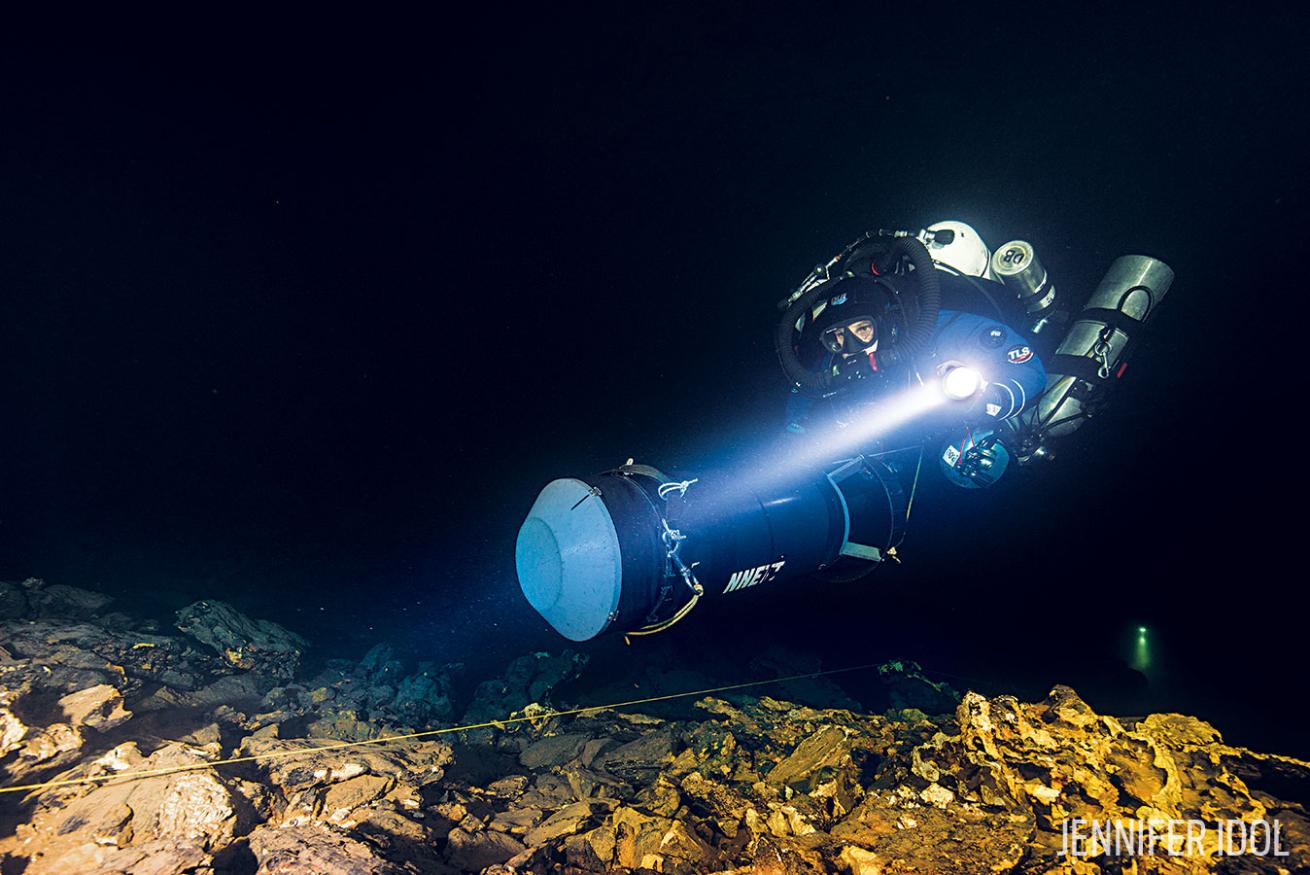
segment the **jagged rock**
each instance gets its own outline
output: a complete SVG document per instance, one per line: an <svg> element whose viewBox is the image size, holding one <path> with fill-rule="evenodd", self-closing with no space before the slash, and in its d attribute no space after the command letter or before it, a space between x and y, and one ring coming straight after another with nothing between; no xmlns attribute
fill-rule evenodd
<svg viewBox="0 0 1310 875"><path fill-rule="evenodd" d="M312 737L337 739L344 741L361 741L381 736L389 730L384 724L370 722L367 717L351 709L327 709L323 717L308 724L306 728L308 735Z"/></svg>
<svg viewBox="0 0 1310 875"><path fill-rule="evenodd" d="M0 620L14 619L27 617L31 609L25 590L22 585L10 582L0 581Z"/></svg>
<svg viewBox="0 0 1310 875"><path fill-rule="evenodd" d="M185 840L162 839L124 848L93 843L82 844L71 848L57 859L47 863L43 861L24 870L25 875L68 875L72 873L95 873L99 875L175 875L179 873L208 872L213 857L198 844Z"/></svg>
<svg viewBox="0 0 1310 875"><path fill-rule="evenodd" d="M342 738L370 737L351 724L360 721L392 727L416 728L447 720L453 712L451 701L454 674L461 666L451 665L440 668L433 662L420 662L412 673L389 645L377 644L357 663L332 659L323 671L307 684L308 690L300 692L294 699L280 702L278 706L294 708L300 714L316 711L334 713L344 718L335 730L328 724L317 725L316 732Z"/></svg>
<svg viewBox="0 0 1310 875"><path fill-rule="evenodd" d="M511 809L497 813L489 824L490 828L516 835L525 835L531 830L543 819L544 813L540 808L529 807Z"/></svg>
<svg viewBox="0 0 1310 875"><path fill-rule="evenodd" d="M856 845L848 845L842 849L837 861L844 870L848 871L853 875L882 875L884 867L879 856Z"/></svg>
<svg viewBox="0 0 1310 875"><path fill-rule="evenodd" d="M834 837L858 843L871 851L871 856L860 855L863 866L874 865L877 872L906 871L905 861L913 861L920 871L964 875L992 872L1011 872L1024 858L1033 835L1033 820L1019 815L995 814L960 806L948 812L929 808L911 809L912 813L873 806L859 819L844 823L831 831Z"/></svg>
<svg viewBox="0 0 1310 875"><path fill-rule="evenodd" d="M0 759L17 749L27 732L27 727L17 715L13 713L12 704L18 697L17 691L0 688Z"/></svg>
<svg viewBox="0 0 1310 875"><path fill-rule="evenodd" d="M323 821L346 824L367 820L368 814L359 810L375 802L408 811L418 809L425 788L440 782L453 757L450 746L438 741L411 742L404 745L318 750L294 757L289 754L321 747L323 741L316 739L280 739L269 736L247 736L238 747L238 755L264 757L256 765L264 781L278 789L286 804L273 820L284 825Z"/></svg>
<svg viewBox="0 0 1310 875"><path fill-rule="evenodd" d="M192 690L231 670L215 658L196 650L182 638L110 630L92 622L74 622L40 619L0 621L0 635L12 656L39 670L42 687L69 692L100 684L111 684L126 693L134 692L147 682L160 683L177 690Z"/></svg>
<svg viewBox="0 0 1310 875"><path fill-rule="evenodd" d="M487 792L499 797L512 799L521 795L529 784L529 779L523 775L512 775L489 783L486 788Z"/></svg>
<svg viewBox="0 0 1310 875"><path fill-rule="evenodd" d="M546 737L529 745L520 755L519 760L521 764L530 769L540 769L547 767L560 765L579 756L590 739L585 734L575 733L568 733L560 735Z"/></svg>
<svg viewBox="0 0 1310 875"><path fill-rule="evenodd" d="M891 706L895 710L913 709L928 714L941 714L953 712L960 699L959 694L946 683L934 681L927 677L918 663L907 660L893 660L878 666L879 678L888 690Z"/></svg>
<svg viewBox="0 0 1310 875"><path fill-rule="evenodd" d="M538 807L553 810L576 800L576 796L565 778L552 774L547 773L538 775L532 787L518 800L521 805Z"/></svg>
<svg viewBox="0 0 1310 875"><path fill-rule="evenodd" d="M651 732L602 754L596 760L597 765L612 772L623 773L638 771L652 771L672 762L679 745L674 733L666 728Z"/></svg>
<svg viewBox="0 0 1310 875"><path fill-rule="evenodd" d="M577 870L597 872L610 869L609 862L613 859L616 841L615 832L612 827L602 826L579 835L568 837L563 844L564 855L568 864Z"/></svg>
<svg viewBox="0 0 1310 875"><path fill-rule="evenodd" d="M231 788L213 770L203 768L120 783L85 785L55 790L60 804L41 808L9 838L0 839L0 852L25 860L26 872L35 875L83 871L125 871L138 864L141 849L152 848L194 867L207 860L209 852L231 841L237 824L236 803ZM148 770L205 765L205 757L189 747L171 743L145 759L132 747L125 746L90 765L87 775L108 774L127 768ZM132 854L94 853L94 848L134 849ZM91 870L82 867L95 858L105 869Z"/></svg>
<svg viewBox="0 0 1310 875"><path fill-rule="evenodd" d="M58 702L50 703L47 691L40 689L40 674L25 670L25 665L0 673L6 686L0 686L0 760L4 765L4 774L11 781L25 781L33 770L61 767L75 762L84 740L78 725L70 725L68 716ZM73 716L96 716L92 706L84 714L75 702ZM107 716L115 718L125 713L110 707ZM121 698L114 691L111 700L121 706Z"/></svg>
<svg viewBox="0 0 1310 875"><path fill-rule="evenodd" d="M661 839L658 854L661 858L678 860L702 866L713 861L715 855L712 848L707 843L695 830L682 820L673 820L665 834Z"/></svg>
<svg viewBox="0 0 1310 875"><path fill-rule="evenodd" d="M404 663L396 658L394 649L385 643L379 643L370 649L360 661L357 668L360 675L380 681L387 678L398 679L404 671Z"/></svg>
<svg viewBox="0 0 1310 875"><path fill-rule="evenodd" d="M19 752L19 761L12 766L10 770L15 776L29 772L34 767L38 765L48 767L67 764L74 759L65 755L76 752L82 747L83 739L79 731L65 723L52 723L41 727L30 727L25 737L23 746Z"/></svg>
<svg viewBox="0 0 1310 875"><path fill-rule="evenodd" d="M111 685L98 685L60 697L57 703L68 723L74 726L87 726L101 732L105 732L131 719L131 712L124 709L122 694Z"/></svg>
<svg viewBox="0 0 1310 875"><path fill-rule="evenodd" d="M524 845L506 833L494 831L480 831L470 832L462 828L456 828L447 835L446 859L453 866L465 871L480 871L488 867L504 863L527 849Z"/></svg>
<svg viewBox="0 0 1310 875"><path fill-rule="evenodd" d="M363 815L355 826L344 825L352 835L365 837L378 855L400 866L408 872L427 873L443 873L451 871L442 859L440 845L449 830L438 819L425 816L420 820L406 810L387 806L385 799L361 811Z"/></svg>
<svg viewBox="0 0 1310 875"><path fill-rule="evenodd" d="M695 801L698 808L709 813L720 822L733 823L741 821L745 817L746 804L742 797L729 786L707 778L699 772L693 772L682 778L676 787L667 781L657 781L652 790L652 798L647 807L655 813L669 815L677 811L685 798Z"/></svg>
<svg viewBox="0 0 1310 875"><path fill-rule="evenodd" d="M579 765L570 765L561 768L561 773L577 801L583 801L594 798L598 799L623 795L627 785L621 780L612 776L605 772L586 768Z"/></svg>
<svg viewBox="0 0 1310 875"><path fill-rule="evenodd" d="M501 718L523 709L530 704L545 702L550 692L561 683L577 676L588 661L586 655L566 650L557 657L541 652L517 658L510 663L503 677L485 681L479 685L475 693L474 701L463 717L464 723L478 723Z"/></svg>
<svg viewBox="0 0 1310 875"><path fill-rule="evenodd" d="M389 705L398 720L409 725L428 725L435 721L449 719L453 710L450 698L451 685L449 675L437 669L434 663L424 662L419 664L416 673L402 678Z"/></svg>
<svg viewBox="0 0 1310 875"><path fill-rule="evenodd" d="M839 726L826 726L800 743L788 757L777 764L766 776L766 783L779 787L786 786L801 792L808 792L816 786L825 770L833 771L850 760L851 750L848 731Z"/></svg>
<svg viewBox="0 0 1310 875"><path fill-rule="evenodd" d="M220 678L192 692L188 700L200 707L214 707L224 704L239 708L253 707L266 694L274 682L272 678L245 672Z"/></svg>
<svg viewBox="0 0 1310 875"><path fill-rule="evenodd" d="M526 843L530 846L537 846L547 841L577 833L591 820L595 807L591 802L581 801L564 807L547 818L526 835Z"/></svg>
<svg viewBox="0 0 1310 875"><path fill-rule="evenodd" d="M291 679L298 667L301 654L309 644L304 638L270 621L249 618L224 602L204 599L177 611L176 628L211 648L230 665L238 669L251 670L274 677Z"/></svg>
<svg viewBox="0 0 1310 875"><path fill-rule="evenodd" d="M315 823L283 828L259 828L249 836L249 845L258 865L257 875L389 875L400 870L376 854L372 846Z"/></svg>
<svg viewBox="0 0 1310 875"><path fill-rule="evenodd" d="M413 673L407 673L406 663L398 658L388 645L378 644L349 673L348 679L354 684L336 685L338 695L392 722L408 726L424 725L449 718L452 712L450 697L452 686L451 673L460 666L448 666L441 670L432 662L420 662Z"/></svg>
<svg viewBox="0 0 1310 875"><path fill-rule="evenodd" d="M176 637L147 634L139 620L104 616L90 620L0 619L0 763L5 781L118 776L179 765L187 771L104 783L56 787L28 795L0 833L0 867L29 875L60 872L209 873L560 872L614 871L820 873L1091 873L1093 864L1059 858L1062 819L1133 820L1143 817L1279 820L1288 872L1310 868L1309 763L1229 746L1208 723L1180 715L1158 714L1131 720L1098 715L1069 688L1057 687L1040 703L968 693L946 712L930 717L952 693L905 662L890 675L913 691L919 706L876 715L744 695L701 699L696 717L683 710L606 710L559 716L544 703L552 686L578 672L582 659L535 654L512 662L505 679L482 685L473 706L498 719L516 710L533 718L456 736L324 749L330 738L372 739L397 726L449 715L449 668L410 667L385 645L356 661L333 661L313 680L289 677L291 650L248 671ZM1221 871L1219 861L1193 862L1175 871ZM803 690L807 696L848 704L837 691ZM256 758L217 769L210 762L229 755ZM265 655L251 637L237 661Z"/></svg>
<svg viewBox="0 0 1310 875"><path fill-rule="evenodd" d="M113 601L112 597L76 587L60 584L49 585L39 578L29 578L22 583L30 615L41 618L80 619L84 620L96 618L105 606Z"/></svg>
<svg viewBox="0 0 1310 875"><path fill-rule="evenodd" d="M673 823L669 819L645 814L633 808L622 807L615 810L608 821L613 830L614 838L614 862L626 868L645 867L647 861L660 851L662 842Z"/></svg>
<svg viewBox="0 0 1310 875"><path fill-rule="evenodd" d="M374 775L360 775L329 786L322 796L321 811L329 821L339 822L345 819L350 813L380 797L396 783L392 778Z"/></svg>

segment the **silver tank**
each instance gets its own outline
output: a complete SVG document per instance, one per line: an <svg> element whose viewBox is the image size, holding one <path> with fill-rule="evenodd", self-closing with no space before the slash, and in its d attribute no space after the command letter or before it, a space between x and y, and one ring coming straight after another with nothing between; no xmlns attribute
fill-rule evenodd
<svg viewBox="0 0 1310 875"><path fill-rule="evenodd" d="M1013 240L1004 244L993 253L991 259L991 269L1014 294L1024 306L1027 313L1033 320L1029 327L1031 333L1038 334L1049 322L1048 315L1054 305L1057 295L1055 287L1031 243L1023 240Z"/></svg>
<svg viewBox="0 0 1310 875"><path fill-rule="evenodd" d="M1026 418L1027 425L1043 430L1048 437L1060 437L1076 431L1086 419L1083 413L1087 404L1112 380L1129 341L1140 333L1141 328L1166 296L1174 278L1174 271L1164 263L1148 256L1126 255L1115 260L1082 311L1074 320L1056 352L1057 356L1072 356L1092 359L1095 367L1094 379L1060 373L1058 360L1048 371L1047 389ZM1117 311L1128 319L1108 320L1105 311Z"/></svg>

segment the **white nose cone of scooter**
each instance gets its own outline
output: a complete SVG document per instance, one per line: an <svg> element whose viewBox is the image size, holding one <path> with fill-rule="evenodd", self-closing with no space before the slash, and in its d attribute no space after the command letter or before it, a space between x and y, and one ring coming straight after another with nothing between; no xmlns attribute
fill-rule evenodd
<svg viewBox="0 0 1310 875"><path fill-rule="evenodd" d="M934 241L927 244L928 251L934 262L963 275L992 279L996 278L991 272L991 252L973 227L963 222L947 220L930 225L926 230L932 232L947 230L955 232L953 239L948 244Z"/></svg>
<svg viewBox="0 0 1310 875"><path fill-rule="evenodd" d="M568 478L552 481L541 491L519 531L516 547L516 566L521 589L530 604L563 636L574 641L587 641L606 630L619 603L622 581L621 549L614 521L600 496L591 494L591 486L582 480Z"/></svg>

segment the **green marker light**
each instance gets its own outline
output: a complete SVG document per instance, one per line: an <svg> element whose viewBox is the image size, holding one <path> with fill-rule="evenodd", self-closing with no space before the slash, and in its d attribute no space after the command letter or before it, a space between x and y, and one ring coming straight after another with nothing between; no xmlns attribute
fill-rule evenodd
<svg viewBox="0 0 1310 875"><path fill-rule="evenodd" d="M1140 625L1137 629L1138 634L1130 663L1133 668L1144 672L1150 669L1152 661L1147 637L1148 627Z"/></svg>

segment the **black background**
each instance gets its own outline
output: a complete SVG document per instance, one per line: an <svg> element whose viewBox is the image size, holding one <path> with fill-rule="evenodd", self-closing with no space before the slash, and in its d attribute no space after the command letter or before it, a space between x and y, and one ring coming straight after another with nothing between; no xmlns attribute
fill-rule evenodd
<svg viewBox="0 0 1310 875"><path fill-rule="evenodd" d="M551 477L602 470L630 456L684 472L778 426L785 389L769 344L774 302L810 268L864 228L963 218L990 240L1030 239L1066 294L1084 298L1116 255L1142 251L1170 262L1179 279L1111 414L1084 430L1049 469L1017 472L982 496L936 487L919 500L903 566L854 587L810 585L749 594L670 633L687 665L704 665L707 641L746 657L779 642L837 664L908 654L963 685L1040 695L1050 682L1071 682L1106 711L1187 710L1213 720L1234 740L1307 755L1305 733L1279 715L1307 691L1296 550L1304 523L1294 352L1276 329L1303 321L1302 276L1278 261L1295 250L1306 190L1297 117L1305 109L1304 52L1285 38L1306 24L1294 10L1231 8L1203 16L1087 12L1086 20L924 8L897 16L879 8L782 19L734 7L564 17L489 12L487 21L223 22L183 27L188 38L5 60L0 148L0 285L4 372L0 572L99 588L160 614L200 597L220 598L311 635L322 652L354 652L385 638L420 656L490 670L513 654L562 644L517 594L512 539L537 490ZM1139 623L1149 626L1153 665L1145 680L1124 669ZM643 654L612 641L586 646L599 659L635 664Z"/></svg>

